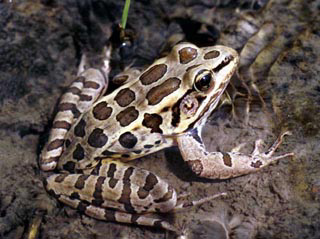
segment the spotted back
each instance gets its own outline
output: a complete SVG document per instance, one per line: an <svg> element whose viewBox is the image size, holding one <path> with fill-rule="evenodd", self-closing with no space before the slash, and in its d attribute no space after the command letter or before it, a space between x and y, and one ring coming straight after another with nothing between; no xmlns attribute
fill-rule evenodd
<svg viewBox="0 0 320 239"><path fill-rule="evenodd" d="M68 133L64 147L63 160L59 160L59 167L72 171L75 167L82 168L91 167L102 158L110 158L133 159L156 151L173 144L173 135L179 134L197 126L214 108L218 101L236 67L238 60L237 54L234 50L219 46L199 48L189 43L183 43L175 46L169 55L156 61L142 73L134 78L110 94L102 97L85 113L80 117Z"/></svg>

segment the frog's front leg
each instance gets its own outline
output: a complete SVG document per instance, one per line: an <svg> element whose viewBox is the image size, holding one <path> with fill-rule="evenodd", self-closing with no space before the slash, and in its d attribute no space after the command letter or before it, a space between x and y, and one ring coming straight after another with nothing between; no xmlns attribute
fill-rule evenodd
<svg viewBox="0 0 320 239"><path fill-rule="evenodd" d="M194 130L186 134L182 135L177 138L178 145L182 156L194 173L201 177L213 179L224 179L238 176L250 173L255 172L275 161L289 156L293 156L293 153L289 153L278 156L272 156L282 142L283 137L290 133L288 132L281 134L271 147L265 152L261 152L261 147L262 141L257 139L254 151L248 155L237 152L207 152L201 138L198 134L197 130Z"/></svg>
<svg viewBox="0 0 320 239"><path fill-rule="evenodd" d="M109 64L110 52L110 48L104 48L104 58L102 66L98 68L92 68L88 67L85 55L83 55L79 66L77 78L72 83L66 93L63 94L57 108L57 113L53 121L52 127L48 141L43 150L40 157L40 166L42 170L49 171L55 169L58 161L63 152L63 147L66 136L71 127L83 112L87 111L98 98L106 91L108 84L108 76L110 69Z"/></svg>

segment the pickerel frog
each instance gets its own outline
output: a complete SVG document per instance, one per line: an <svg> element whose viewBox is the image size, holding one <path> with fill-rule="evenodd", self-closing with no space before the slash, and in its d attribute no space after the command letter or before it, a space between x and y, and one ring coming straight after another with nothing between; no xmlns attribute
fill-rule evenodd
<svg viewBox="0 0 320 239"><path fill-rule="evenodd" d="M175 231L174 227L166 221L155 217L155 213L165 213L187 206L177 202L178 197L176 191L166 182L152 172L129 165L125 162L177 144L184 159L196 175L203 177L224 179L254 172L279 159L293 154L286 154L272 158L273 153L282 142L283 133L266 153L259 152L260 141L257 141L255 150L250 156L237 152L207 152L201 139L201 131L208 117L216 107L239 63L239 57L236 51L224 46L198 47L189 43L182 43L175 46L169 55L156 61L140 74L134 71L118 75L116 80L124 84L111 93L104 96L108 83L109 63L107 54L103 66L97 69L85 67L85 57L80 65L78 77L71 85L68 91L62 96L49 138L40 158L41 169L47 171L55 169L60 172L47 178L45 184L46 190L60 201L92 217L103 220L150 226L156 226Z"/></svg>

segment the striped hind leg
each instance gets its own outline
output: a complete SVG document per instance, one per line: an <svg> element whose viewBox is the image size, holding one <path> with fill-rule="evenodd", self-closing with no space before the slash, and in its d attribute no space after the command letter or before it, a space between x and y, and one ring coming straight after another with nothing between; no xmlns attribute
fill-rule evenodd
<svg viewBox="0 0 320 239"><path fill-rule="evenodd" d="M89 109L92 104L105 92L108 86L108 76L110 69L109 65L110 51L107 47L105 50L105 57L103 61L103 64L99 69L91 68L86 69L86 57L83 56L80 63L77 78L72 83L66 93L63 94L57 108L57 113L53 121L52 129L51 129L48 141L41 154L39 163L42 170L47 171L55 169L57 162L63 151L63 147L67 133L73 124L82 113Z"/></svg>
<svg viewBox="0 0 320 239"><path fill-rule="evenodd" d="M80 212L85 214L88 216L99 220L106 221L122 223L137 225L154 227L161 228L171 231L178 232L177 228L176 228L168 222L161 218L157 215L153 213L145 214L141 214L133 213L118 211L113 209L100 207L89 204L84 201L81 201L77 199L71 199L68 197L62 196L59 200L64 203L76 209Z"/></svg>
<svg viewBox="0 0 320 239"><path fill-rule="evenodd" d="M45 182L45 188L49 193L63 203L82 212L91 217L102 220L156 227L160 227L172 231L177 231L175 227L160 217L158 213L163 214L178 211L198 205L222 195L220 194L208 197L200 200L187 203L181 203L177 201L178 199L176 191L166 182L158 176L151 172L140 168L131 166L121 162L109 159L104 159L91 171L85 171L89 174L54 174L47 178Z"/></svg>
<svg viewBox="0 0 320 239"><path fill-rule="evenodd" d="M97 169L90 172L92 174L54 174L47 178L45 182L45 188L49 193L63 203L82 212L91 217L102 220L148 226L160 227L172 231L177 231L172 225L159 217L158 213L166 213L174 209L177 203L177 195L175 190L166 182L156 175L146 170L135 167L113 160L105 159L97 165Z"/></svg>
<svg viewBox="0 0 320 239"><path fill-rule="evenodd" d="M176 228L168 222L163 219L155 217L157 215L153 214L137 214L125 212L116 211L111 209L106 209L97 207L90 205L86 206L88 207L83 207L84 211L82 212L89 216L100 220L131 224L136 225L148 226L153 227L161 228L178 233L179 233L178 229Z"/></svg>

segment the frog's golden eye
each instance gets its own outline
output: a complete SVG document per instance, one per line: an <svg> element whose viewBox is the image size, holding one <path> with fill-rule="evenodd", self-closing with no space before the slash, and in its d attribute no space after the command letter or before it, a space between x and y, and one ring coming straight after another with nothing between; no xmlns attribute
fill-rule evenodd
<svg viewBox="0 0 320 239"><path fill-rule="evenodd" d="M194 87L198 92L204 92L211 88L213 86L214 82L214 78L212 74L209 70L200 70L196 76L195 80Z"/></svg>

